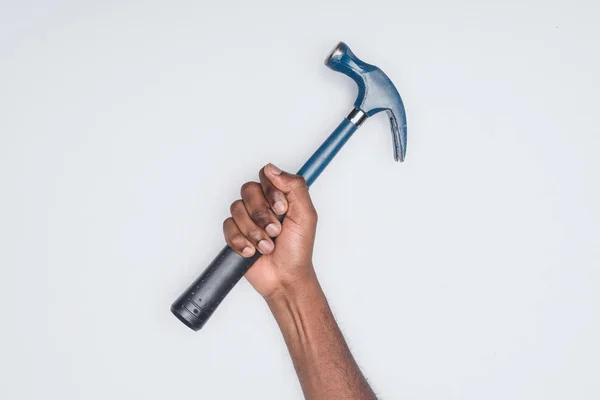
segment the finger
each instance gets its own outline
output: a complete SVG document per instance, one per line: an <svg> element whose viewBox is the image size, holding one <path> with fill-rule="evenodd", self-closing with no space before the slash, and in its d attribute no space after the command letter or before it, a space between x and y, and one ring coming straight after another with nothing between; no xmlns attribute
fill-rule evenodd
<svg viewBox="0 0 600 400"><path fill-rule="evenodd" d="M269 180L265 174L265 168L268 168L263 166L259 173L259 177L262 190L272 210L278 215L283 215L287 211L288 205L284 193L274 186L272 182Z"/></svg>
<svg viewBox="0 0 600 400"><path fill-rule="evenodd" d="M253 246L259 250L263 254L268 254L272 252L274 248L274 243L264 230L257 225L251 218L246 209L242 200L238 200L233 203L232 204L230 209L233 220L245 238L251 242Z"/></svg>
<svg viewBox="0 0 600 400"><path fill-rule="evenodd" d="M253 256L255 253L255 248L252 244L241 232L231 217L225 220L223 224L223 230L226 242L232 249L242 256L247 258Z"/></svg>
<svg viewBox="0 0 600 400"><path fill-rule="evenodd" d="M309 194L308 187L303 177L285 172L272 164L268 164L264 169L265 176L272 183L274 187L284 193L288 204L287 216L299 220L316 220L317 214Z"/></svg>
<svg viewBox="0 0 600 400"><path fill-rule="evenodd" d="M265 197L261 185L256 182L248 182L242 186L241 191L242 200L247 211L250 217L255 224L262 229L271 237L275 237L281 232L281 225L275 214L271 211L269 203Z"/></svg>

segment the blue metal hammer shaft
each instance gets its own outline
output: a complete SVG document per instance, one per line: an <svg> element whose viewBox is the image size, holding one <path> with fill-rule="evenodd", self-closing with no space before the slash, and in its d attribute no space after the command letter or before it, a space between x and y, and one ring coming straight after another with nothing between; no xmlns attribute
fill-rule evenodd
<svg viewBox="0 0 600 400"><path fill-rule="evenodd" d="M359 125L356 125L347 118L345 118L324 142L300 169L297 174L304 177L308 187L312 184L327 166L356 130L358 129Z"/></svg>

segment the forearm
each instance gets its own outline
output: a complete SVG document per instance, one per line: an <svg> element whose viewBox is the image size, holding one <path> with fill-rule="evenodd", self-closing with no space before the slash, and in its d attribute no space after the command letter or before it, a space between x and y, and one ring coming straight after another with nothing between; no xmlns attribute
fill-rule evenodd
<svg viewBox="0 0 600 400"><path fill-rule="evenodd" d="M266 300L282 332L306 398L311 400L330 399L334 398L364 400L377 399L357 365L334 318L323 292L315 276L312 275L292 289L280 291Z"/></svg>

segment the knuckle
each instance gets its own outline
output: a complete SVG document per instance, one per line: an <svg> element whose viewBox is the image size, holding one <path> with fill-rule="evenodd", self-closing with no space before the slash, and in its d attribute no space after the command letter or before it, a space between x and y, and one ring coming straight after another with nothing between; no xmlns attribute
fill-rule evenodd
<svg viewBox="0 0 600 400"><path fill-rule="evenodd" d="M251 219L255 221L256 222L265 222L271 219L270 218L269 212L266 208L264 209L256 210L251 213Z"/></svg>
<svg viewBox="0 0 600 400"><path fill-rule="evenodd" d="M237 246L243 246L246 242L246 238L239 232L231 236L231 242L235 244Z"/></svg>
<svg viewBox="0 0 600 400"><path fill-rule="evenodd" d="M240 234L238 233L231 236L228 243L232 248L241 249L246 246L246 239Z"/></svg>
<svg viewBox="0 0 600 400"><path fill-rule="evenodd" d="M273 197L277 190L272 187L273 186L265 185L263 188L263 190L265 194L266 197L269 198Z"/></svg>
<svg viewBox="0 0 600 400"><path fill-rule="evenodd" d="M242 200L239 199L235 201L230 205L230 213L233 215L237 213L240 209L240 207L244 207Z"/></svg>
<svg viewBox="0 0 600 400"><path fill-rule="evenodd" d="M242 186L240 191L243 198L249 197L250 196L254 193L256 192L257 187L261 187L260 186L257 182L247 182L242 185Z"/></svg>
<svg viewBox="0 0 600 400"><path fill-rule="evenodd" d="M252 238L258 241L259 240L261 240L264 236L261 230L257 228L252 228L247 232L247 236Z"/></svg>
<svg viewBox="0 0 600 400"><path fill-rule="evenodd" d="M266 191L266 197L272 202L276 202L274 201L280 200L286 196L279 190L275 188L268 188Z"/></svg>

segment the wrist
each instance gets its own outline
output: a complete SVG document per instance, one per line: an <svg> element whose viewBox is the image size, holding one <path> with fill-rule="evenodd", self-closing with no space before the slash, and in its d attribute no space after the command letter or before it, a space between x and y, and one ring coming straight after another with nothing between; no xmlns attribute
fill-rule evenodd
<svg viewBox="0 0 600 400"><path fill-rule="evenodd" d="M327 301L314 272L313 274L288 286L282 287L265 299L270 310L281 330L288 348L295 353L314 353L314 345L319 343L318 338L318 327L322 325L324 317L329 314Z"/></svg>
<svg viewBox="0 0 600 400"><path fill-rule="evenodd" d="M312 265L310 267L305 269L307 273L291 282L289 282L282 284L270 294L264 297L267 303L272 310L282 304L295 304L299 306L304 304L308 304L323 296L323 293Z"/></svg>

